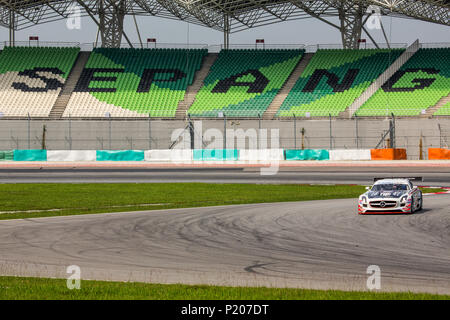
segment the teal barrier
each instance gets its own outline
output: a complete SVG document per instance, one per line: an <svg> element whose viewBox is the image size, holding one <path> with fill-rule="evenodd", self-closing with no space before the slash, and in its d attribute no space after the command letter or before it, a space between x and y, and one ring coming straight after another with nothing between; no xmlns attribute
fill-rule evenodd
<svg viewBox="0 0 450 320"><path fill-rule="evenodd" d="M329 160L329 152L328 150L320 149L306 149L302 150L284 150L285 156L285 160Z"/></svg>
<svg viewBox="0 0 450 320"><path fill-rule="evenodd" d="M235 149L194 149L193 152L193 160L196 161L220 161L227 160L235 161L239 159L239 150Z"/></svg>
<svg viewBox="0 0 450 320"><path fill-rule="evenodd" d="M14 150L13 153L13 160L16 161L47 161L47 150L33 149L29 149L31 150Z"/></svg>
<svg viewBox="0 0 450 320"><path fill-rule="evenodd" d="M144 161L144 151L136 150L116 150L118 151L110 150L97 150L96 153L96 160L99 161Z"/></svg>
<svg viewBox="0 0 450 320"><path fill-rule="evenodd" d="M10 161L14 160L14 155L13 151L0 151L0 161Z"/></svg>

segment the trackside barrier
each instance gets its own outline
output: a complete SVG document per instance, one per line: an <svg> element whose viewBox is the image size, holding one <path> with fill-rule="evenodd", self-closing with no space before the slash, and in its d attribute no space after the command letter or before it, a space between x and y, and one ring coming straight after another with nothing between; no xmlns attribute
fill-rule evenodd
<svg viewBox="0 0 450 320"><path fill-rule="evenodd" d="M0 161L12 161L14 158L13 151L0 151Z"/></svg>
<svg viewBox="0 0 450 320"><path fill-rule="evenodd" d="M434 148L429 148L428 151L428 160L450 160L450 149Z"/></svg>
<svg viewBox="0 0 450 320"><path fill-rule="evenodd" d="M293 149L289 150L284 150L285 160L329 160L329 152L328 150L320 149L303 149L295 150L297 149Z"/></svg>
<svg viewBox="0 0 450 320"><path fill-rule="evenodd" d="M237 161L239 158L239 150L235 149L194 149L193 152L193 160L196 161Z"/></svg>
<svg viewBox="0 0 450 320"><path fill-rule="evenodd" d="M97 150L96 153L96 161L144 161L144 151L138 150Z"/></svg>
<svg viewBox="0 0 450 320"><path fill-rule="evenodd" d="M331 161L348 160L371 160L371 150L369 149L340 149L338 150L330 150L329 152L329 156Z"/></svg>
<svg viewBox="0 0 450 320"><path fill-rule="evenodd" d="M371 149L371 160L407 160L407 158L406 149L395 149L389 148L387 149Z"/></svg>
<svg viewBox="0 0 450 320"><path fill-rule="evenodd" d="M14 150L13 153L13 160L16 161L47 161L47 150L35 149L36 150L31 149L29 150Z"/></svg>
<svg viewBox="0 0 450 320"><path fill-rule="evenodd" d="M96 151L94 150L51 150L47 151L47 161L96 161Z"/></svg>
<svg viewBox="0 0 450 320"><path fill-rule="evenodd" d="M64 162L77 161L131 161L176 162L205 161L252 161L313 160L330 160L334 161L347 160L407 160L406 149L344 149L336 150L314 149L258 149L243 150L233 149L193 149L147 150L54 150L42 150L38 149L26 150L19 150L14 150L0 151L0 161L60 161ZM434 148L428 148L428 160L450 160L450 149Z"/></svg>
<svg viewBox="0 0 450 320"><path fill-rule="evenodd" d="M146 150L144 153L144 161L167 162L181 162L192 161L193 155L191 149L170 149L166 150Z"/></svg>
<svg viewBox="0 0 450 320"><path fill-rule="evenodd" d="M280 161L284 160L284 156L283 149L242 149L244 150L239 150L239 160L242 161Z"/></svg>

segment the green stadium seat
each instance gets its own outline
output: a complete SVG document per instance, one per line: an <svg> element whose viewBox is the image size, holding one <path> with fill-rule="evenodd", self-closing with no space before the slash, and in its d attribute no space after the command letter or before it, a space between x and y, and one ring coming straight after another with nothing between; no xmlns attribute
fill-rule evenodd
<svg viewBox="0 0 450 320"><path fill-rule="evenodd" d="M197 94L194 102L188 112L192 117L217 117L221 111L226 117L255 117L262 116L302 57L304 50L222 50L204 81L204 85Z"/></svg>
<svg viewBox="0 0 450 320"><path fill-rule="evenodd" d="M377 91L362 107L358 109L356 114L359 116L381 116L393 114L399 116L415 116L420 115L422 111L435 105L441 98L450 94L450 48L434 48L432 49L419 49L382 88ZM434 115L450 115L446 108L442 107Z"/></svg>
<svg viewBox="0 0 450 320"><path fill-rule="evenodd" d="M300 77L288 95L277 113L277 117L289 117L296 116L305 117L307 112L312 116L337 116L349 106L388 67L397 59L404 50L400 49L390 50L386 49L360 50L323 49L316 52Z"/></svg>
<svg viewBox="0 0 450 320"><path fill-rule="evenodd" d="M97 48L92 52L68 104L63 116L104 117L107 112L113 117L170 117L174 117L179 103L184 98L187 87L192 84L196 71L200 69L203 59L207 54L207 49L123 49Z"/></svg>
<svg viewBox="0 0 450 320"><path fill-rule="evenodd" d="M32 47L5 47L0 56L0 111L5 116L20 116L45 117L49 116L51 110L71 70L79 52L79 48Z"/></svg>

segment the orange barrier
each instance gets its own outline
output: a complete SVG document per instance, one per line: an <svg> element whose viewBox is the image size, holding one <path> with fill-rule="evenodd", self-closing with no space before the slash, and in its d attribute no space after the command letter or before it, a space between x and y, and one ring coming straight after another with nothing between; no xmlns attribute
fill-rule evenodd
<svg viewBox="0 0 450 320"><path fill-rule="evenodd" d="M391 149L371 149L371 160L406 160L407 158L406 149L395 149L389 148Z"/></svg>
<svg viewBox="0 0 450 320"><path fill-rule="evenodd" d="M450 151L449 149L435 148L429 148L428 151L428 160L450 160Z"/></svg>

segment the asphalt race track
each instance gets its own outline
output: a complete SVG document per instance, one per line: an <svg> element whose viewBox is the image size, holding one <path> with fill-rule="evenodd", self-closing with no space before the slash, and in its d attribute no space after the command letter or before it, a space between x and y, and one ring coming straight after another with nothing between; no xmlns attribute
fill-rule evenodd
<svg viewBox="0 0 450 320"><path fill-rule="evenodd" d="M85 165L45 166L36 165L27 167L18 165L11 167L0 166L0 183L130 183L197 182L220 183L315 183L323 184L333 183L346 184L370 184L374 177L382 177L403 176L412 177L419 176L424 177L423 185L450 187L450 164L433 166L412 166L409 162L397 164L370 166L364 166L358 163L345 165L338 165L322 166L318 164L310 164L299 166L281 166L270 175L262 174L260 167L256 167L240 165L229 166L189 167L176 166L168 167L149 167L142 165L114 166L106 164L96 167L89 167Z"/></svg>
<svg viewBox="0 0 450 320"><path fill-rule="evenodd" d="M356 199L260 204L135 212L0 221L0 274L67 278L66 267L70 265L80 265L82 279L89 279L172 283L291 287L355 290L366 290L367 270L368 265L378 265L381 270L381 290L388 291L408 290L417 292L450 293L450 194L427 195L424 200L424 210L412 215L380 215L360 216L356 214Z"/></svg>

